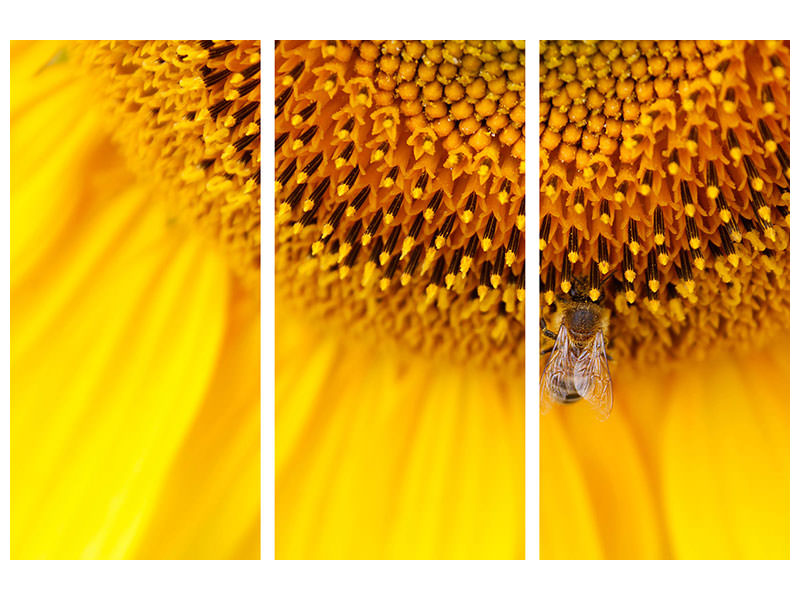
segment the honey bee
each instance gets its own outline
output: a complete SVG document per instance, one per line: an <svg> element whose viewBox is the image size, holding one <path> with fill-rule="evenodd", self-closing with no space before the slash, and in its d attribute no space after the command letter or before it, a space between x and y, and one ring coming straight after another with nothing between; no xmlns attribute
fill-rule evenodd
<svg viewBox="0 0 800 600"><path fill-rule="evenodd" d="M557 334L547 329L545 319L540 324L544 335L555 340L552 348L548 350L550 354L541 377L540 390L540 413L545 414L554 403L569 404L584 399L597 411L602 421L609 417L613 403L612 386L605 344L608 326L608 318L602 308L589 297L585 282L576 281L568 295L559 296L559 326Z"/></svg>

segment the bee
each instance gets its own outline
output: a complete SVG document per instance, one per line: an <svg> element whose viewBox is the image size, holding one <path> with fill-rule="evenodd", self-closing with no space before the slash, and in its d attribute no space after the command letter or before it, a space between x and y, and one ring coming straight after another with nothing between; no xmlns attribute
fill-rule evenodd
<svg viewBox="0 0 800 600"><path fill-rule="evenodd" d="M586 282L577 280L567 295L559 296L559 326L557 334L547 329L544 318L540 323L544 335L554 340L553 348L545 351L550 353L542 374L540 386L540 413L545 414L554 403L569 404L584 399L597 411L602 421L609 417L613 403L612 384L609 370L605 339L608 328L608 318L603 308L589 298Z"/></svg>

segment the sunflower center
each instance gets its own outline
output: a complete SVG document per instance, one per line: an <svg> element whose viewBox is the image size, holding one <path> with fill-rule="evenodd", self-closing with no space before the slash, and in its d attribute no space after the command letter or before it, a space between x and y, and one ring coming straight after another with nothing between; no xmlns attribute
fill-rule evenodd
<svg viewBox="0 0 800 600"><path fill-rule="evenodd" d="M156 184L158 193L165 195L179 217L197 222L224 246L234 269L250 288L257 289L260 271L260 46L258 42L207 41L178 42L160 41L132 42L102 42L81 44L82 55L98 85L98 90L107 98L115 137L137 172Z"/></svg>
<svg viewBox="0 0 800 600"><path fill-rule="evenodd" d="M543 305L556 306L558 295L568 293L578 278L587 284L592 300L604 302L611 311L610 336L619 357L640 356L647 360L702 352L722 342L739 344L767 338L788 325L789 281L789 47L778 42L576 42L542 42L540 49L540 82L541 268Z"/></svg>
<svg viewBox="0 0 800 600"><path fill-rule="evenodd" d="M276 200L278 289L324 319L348 323L380 338L401 340L407 346L432 352L442 350L460 357L519 363L523 357L524 299L524 44L508 42L328 42L280 42L276 49Z"/></svg>

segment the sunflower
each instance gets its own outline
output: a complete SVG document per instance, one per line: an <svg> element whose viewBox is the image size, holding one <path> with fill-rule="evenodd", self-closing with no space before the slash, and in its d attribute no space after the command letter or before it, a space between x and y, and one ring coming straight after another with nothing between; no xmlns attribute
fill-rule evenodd
<svg viewBox="0 0 800 600"><path fill-rule="evenodd" d="M184 42L14 42L11 47L11 552L12 558L258 558L260 550L259 411L260 331L258 288L259 202L259 43L188 41Z"/></svg>
<svg viewBox="0 0 800 600"><path fill-rule="evenodd" d="M616 408L608 425L600 425L578 405L543 417L541 433L541 556L545 558L788 558L789 106L789 43L730 41L560 41L540 43L540 263L542 320L552 330L558 323L558 305L577 286L609 316L608 341Z"/></svg>
<svg viewBox="0 0 800 600"><path fill-rule="evenodd" d="M275 188L276 192L276 556L280 558L520 558L524 556L523 398L525 253L524 130L524 43L508 41L313 41L276 44Z"/></svg>

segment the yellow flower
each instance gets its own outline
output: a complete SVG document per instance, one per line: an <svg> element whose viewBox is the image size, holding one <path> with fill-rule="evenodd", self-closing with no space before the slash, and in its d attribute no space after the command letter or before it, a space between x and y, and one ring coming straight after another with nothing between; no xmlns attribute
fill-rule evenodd
<svg viewBox="0 0 800 600"><path fill-rule="evenodd" d="M579 42L561 41L540 44L540 128L542 317L550 330L556 327L567 294L581 289L610 317L607 334L616 407L608 424L600 425L579 404L543 417L541 429L541 557L551 558L788 558L789 87L789 47L782 42L670 41Z"/></svg>
<svg viewBox="0 0 800 600"><path fill-rule="evenodd" d="M524 435L523 414L524 314L524 42L390 41L334 42L280 42L276 49L276 530L276 555L280 558L520 558L524 556Z"/></svg>
<svg viewBox="0 0 800 600"><path fill-rule="evenodd" d="M186 143L193 130L181 108L210 101L227 92L233 75L223 83L206 85L201 66L225 67L218 62L231 55L257 65L258 44L233 44L216 63L211 56L220 43L12 43L11 84L11 557L16 558L258 558L260 550L259 437L259 357L258 268L253 266L250 236L257 235L253 219L239 218L247 210L223 212L233 197L213 193L212 179L227 166L218 158L199 179L184 176L196 159L221 157L226 147ZM210 132L230 110L195 125ZM239 171L228 179L240 193L250 193ZM180 81L195 72L203 85ZM236 111L245 100L234 99L229 107Z"/></svg>

